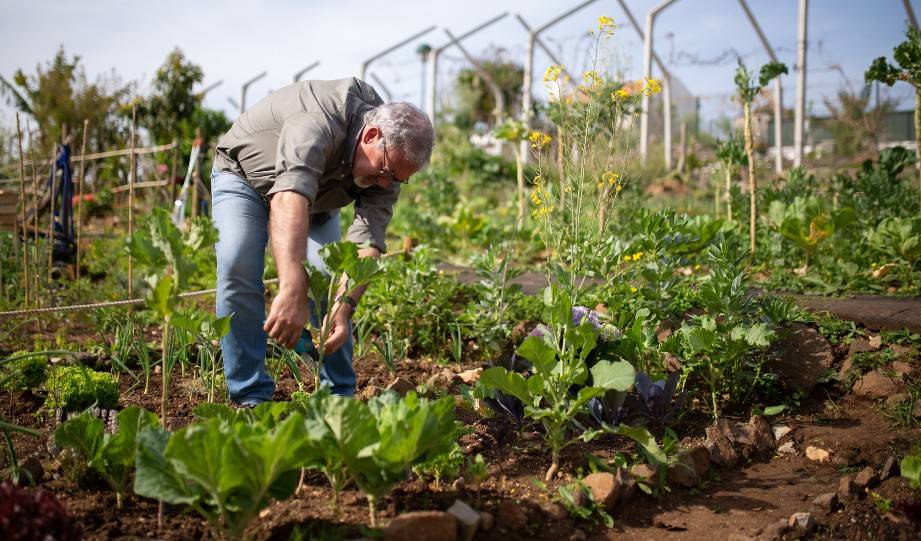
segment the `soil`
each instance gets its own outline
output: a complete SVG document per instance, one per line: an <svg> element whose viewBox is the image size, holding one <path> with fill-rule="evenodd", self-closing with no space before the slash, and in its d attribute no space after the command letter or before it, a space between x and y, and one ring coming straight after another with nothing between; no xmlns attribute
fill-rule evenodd
<svg viewBox="0 0 921 541"><path fill-rule="evenodd" d="M893 429L882 413L879 404L850 395L836 383L820 385L792 416L771 417L772 424L782 424L794 429L781 442L793 441L797 455L779 455L766 462L746 463L734 470L715 471L707 481L692 491L676 488L653 498L639 493L613 513L615 526L611 529L565 517L549 498L558 486L572 481L577 472L588 472L586 453L610 460L619 452L632 451L630 442L610 436L565 449L560 476L542 489L543 474L551 461L534 429L520 431L498 419L482 419L459 402L457 416L472 432L460 439L465 454L483 453L492 476L480 487L452 488L452 478L436 484L414 478L400 484L380 506L383 523L405 510L446 510L458 497L478 509L497 514L501 502L517 501L529 517L523 529L505 529L500 521L493 530L478 533L477 540L536 539L672 539L712 541L714 535L744 539L757 536L763 528L796 512L812 512L819 525L812 539L921 539L921 525L897 525L892 516L880 511L871 496L862 495L829 514L815 508L811 502L819 494L836 491L840 478L869 465L879 470L890 455L903 456L921 436L920 429ZM122 510L115 510L115 498L102 481L86 474L78 481L58 467L42 439L15 434L14 439L20 457L38 456L47 472L41 485L53 492L78 521L87 539L158 538L169 540L213 539L213 533L201 517L167 505L163 533L157 535L157 503L129 495ZM362 537L368 520L365 497L351 487L342 494L337 511L332 504L332 493L321 473L307 473L302 493L267 508L249 535L258 540L287 539L295 527L316 533L337 529L344 538ZM427 359L406 360L397 364L392 375L374 354L355 360L359 394L370 385L382 388L397 375L419 385L446 368L456 373L476 366L472 363L442 365ZM207 399L205 389L191 373L176 374L167 421L173 430L192 421L191 408ZM55 422L48 416L36 416L43 398L28 392L7 397L0 405L0 417L51 434ZM121 406L138 405L159 412L159 376L153 377L147 394L127 376L122 376ZM688 413L672 427L687 442L701 442L708 417ZM897 476L872 489L881 499L897 502L920 498ZM824 448L840 459L834 465L814 463L803 456L808 445ZM285 400L298 386L289 372L279 378L276 400ZM845 352L837 351L836 366Z"/></svg>

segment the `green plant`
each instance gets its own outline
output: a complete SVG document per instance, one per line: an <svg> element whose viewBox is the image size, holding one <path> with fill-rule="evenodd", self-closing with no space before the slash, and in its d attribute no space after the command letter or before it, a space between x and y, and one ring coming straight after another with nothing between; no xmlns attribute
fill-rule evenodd
<svg viewBox="0 0 921 541"><path fill-rule="evenodd" d="M581 481L577 481L567 485L561 485L558 489L558 496L554 499L562 504L569 513L570 516L593 522L601 522L608 528L613 527L613 519L606 511L600 503L595 501L592 491Z"/></svg>
<svg viewBox="0 0 921 541"><path fill-rule="evenodd" d="M190 337L189 344L194 350L195 364L199 376L208 388L208 401L213 401L215 397L215 391L220 382L220 376L219 372L220 364L219 350L214 345L229 332L232 315L221 317L195 310L177 314L173 320L174 331L184 331Z"/></svg>
<svg viewBox="0 0 921 541"><path fill-rule="evenodd" d="M588 430L573 437L569 435L570 426L577 415L582 413L589 400L608 391L624 392L634 383L635 369L626 361L601 359L589 370L586 360L597 344L599 331L587 317L579 321L574 321L573 310L567 296L558 291L554 284L545 289L545 297L551 317L550 324L539 329L542 336L528 336L517 349L517 355L532 364L533 374L528 378L500 366L489 368L482 373L478 384L513 396L522 402L527 416L541 423L544 429L544 441L551 450L553 460L544 477L549 483L559 468L560 451L578 440L589 441L601 432ZM569 391L575 386L581 387L575 395Z"/></svg>
<svg viewBox="0 0 921 541"><path fill-rule="evenodd" d="M124 496L128 490L128 478L135 465L135 456L137 448L137 434L146 426L157 426L159 422L156 415L140 408L132 406L120 411L116 417L116 430L112 433L106 432L105 423L90 412L85 412L62 423L54 432L54 438L57 446L74 449L90 467L99 473L116 494L116 508L122 509Z"/></svg>
<svg viewBox="0 0 921 541"><path fill-rule="evenodd" d="M908 480L912 488L921 488L921 453L917 449L913 454L903 457L900 462L900 468L901 476Z"/></svg>
<svg viewBox="0 0 921 541"><path fill-rule="evenodd" d="M748 70L740 57L734 80L736 85L737 93L736 95L743 106L745 152L747 156L749 192L750 198L750 248L753 257L755 255L756 239L757 205L756 200L757 188L753 145L751 104L768 82L782 74L788 73L788 69L784 64L774 61L761 66L757 80L752 71Z"/></svg>
<svg viewBox="0 0 921 541"><path fill-rule="evenodd" d="M45 355L32 354L26 351L17 351L0 363L0 389L11 391L25 391L37 389L43 384L47 376L48 368L48 362Z"/></svg>
<svg viewBox="0 0 921 541"><path fill-rule="evenodd" d="M446 397L433 401L418 398L413 391L402 399L391 391L364 403L350 398L331 395L327 390L322 389L311 396L305 409L306 424L315 453L305 466L325 472L336 492L344 486L346 473L368 499L371 527L377 526L377 504L391 489L395 483L405 478L411 467L425 462L436 456L450 452L454 445L454 397Z"/></svg>
<svg viewBox="0 0 921 541"><path fill-rule="evenodd" d="M28 471L19 467L18 458L11 436L11 432L17 432L28 436L35 437L42 436L39 432L34 430L9 423L0 417L0 432L2 432L9 462L8 474L13 483L18 485L20 481L20 476L24 474L28 477L30 482L35 483L39 481L31 478L32 474Z"/></svg>
<svg viewBox="0 0 921 541"><path fill-rule="evenodd" d="M145 280L150 288L147 297L147 306L162 319L161 336L161 368L162 382L160 419L167 419L170 379L175 358L171 350L171 322L178 309L179 295L198 271L196 253L205 251L217 241L213 226L203 221L193 221L189 230L185 235L174 225L167 210L156 207L148 220L146 226L127 239L127 249L145 275Z"/></svg>
<svg viewBox="0 0 921 541"><path fill-rule="evenodd" d="M97 372L89 368L78 365L53 367L49 373L44 385L47 395L43 406L46 411L52 412L59 408L65 413L82 410L95 405L102 409L113 409L117 407L119 396L118 378L109 373Z"/></svg>
<svg viewBox="0 0 921 541"><path fill-rule="evenodd" d="M509 282L522 274L520 270L512 267L510 255L502 257L499 253L509 254L509 245L499 249L490 248L474 258L473 265L478 281L476 285L477 301L468 305L462 319L472 336L477 336L479 347L484 350L485 355L490 356L500 350L505 344L510 336L514 322L510 317L510 293L513 289ZM456 336L452 336L452 344L459 344L459 327ZM461 360L456 358L457 363Z"/></svg>
<svg viewBox="0 0 921 541"><path fill-rule="evenodd" d="M771 227L777 231L785 238L791 241L804 253L803 270L808 268L819 245L837 231L846 227L858 219L852 208L846 207L833 210L828 209L824 201L815 196L809 196L801 197L797 196L791 203L787 204L777 200L771 202L768 212L768 219Z"/></svg>
<svg viewBox="0 0 921 541"><path fill-rule="evenodd" d="M724 194L726 201L727 220L732 222L733 216L732 202L730 193L732 186L732 179L738 172L740 167L747 166L748 160L743 141L731 136L724 142L719 142L716 153L721 165L725 178L725 190ZM715 208L717 217L720 217L720 189L718 184L715 190L715 197L716 203Z"/></svg>
<svg viewBox="0 0 921 541"><path fill-rule="evenodd" d="M234 540L241 539L248 526L273 499L284 499L290 496L296 487L301 466L309 457L310 436L304 428L304 418L297 412L280 421L271 408L263 408L266 413L259 422L245 415L231 417L226 410L204 421L186 426L171 434L160 427L148 426L139 431L134 491L139 495L169 503L188 506L204 517L221 537Z"/></svg>
<svg viewBox="0 0 921 541"><path fill-rule="evenodd" d="M150 353L150 348L145 340L144 331L144 325L141 315L136 312L110 309L103 309L96 313L96 321L105 350L112 360L113 366L120 372L126 372L136 378L131 368L135 359L143 372L144 382L144 395L149 391L149 385L153 362ZM112 337L111 343L108 336Z"/></svg>

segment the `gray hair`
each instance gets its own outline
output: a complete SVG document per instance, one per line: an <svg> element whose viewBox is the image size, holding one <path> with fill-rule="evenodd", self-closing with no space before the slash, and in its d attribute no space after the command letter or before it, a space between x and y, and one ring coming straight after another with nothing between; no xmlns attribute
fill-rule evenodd
<svg viewBox="0 0 921 541"><path fill-rule="evenodd" d="M379 127L384 143L394 149L399 149L401 156L410 163L420 168L426 166L430 160L435 141L434 131L431 121L425 113L415 106L407 102L397 102L380 105L368 113L365 120L365 125Z"/></svg>

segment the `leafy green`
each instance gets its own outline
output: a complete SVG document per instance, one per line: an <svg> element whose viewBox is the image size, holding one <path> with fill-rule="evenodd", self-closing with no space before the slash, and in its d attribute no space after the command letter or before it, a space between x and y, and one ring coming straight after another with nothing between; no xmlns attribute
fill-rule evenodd
<svg viewBox="0 0 921 541"><path fill-rule="evenodd" d="M50 372L43 387L47 392L44 408L49 411L53 411L57 408L61 408L64 412L79 411L95 405L103 409L112 409L117 406L119 397L118 379L112 374L95 371L81 365L54 367Z"/></svg>
<svg viewBox="0 0 921 541"><path fill-rule="evenodd" d="M73 449L86 461L87 465L97 471L116 493L117 508L121 508L124 495L128 489L128 477L134 467L138 433L146 427L159 425L159 421L155 415L141 408L132 406L121 411L116 415L117 429L115 433L106 433L103 421L89 412L85 412L62 423L55 431L54 438L57 445Z"/></svg>

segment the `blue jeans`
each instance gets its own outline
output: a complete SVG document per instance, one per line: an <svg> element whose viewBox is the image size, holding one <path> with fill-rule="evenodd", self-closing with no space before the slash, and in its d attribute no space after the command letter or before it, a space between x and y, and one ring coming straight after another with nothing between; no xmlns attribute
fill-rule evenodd
<svg viewBox="0 0 921 541"><path fill-rule="evenodd" d="M248 182L232 173L212 171L213 220L220 236L216 246L217 268L216 314L220 317L233 314L229 332L221 341L226 382L230 399L238 403L257 403L271 400L276 385L265 369L267 336L263 329L265 317L265 306L263 277L265 249L268 241L268 209L262 199ZM354 395L355 377L352 366L353 346L350 326L347 342L337 352L325 356L320 382L330 386L334 394L349 396ZM310 228L307 244L308 261L314 266L325 268L319 254L321 246L340 239L340 223L338 211L327 222Z"/></svg>

